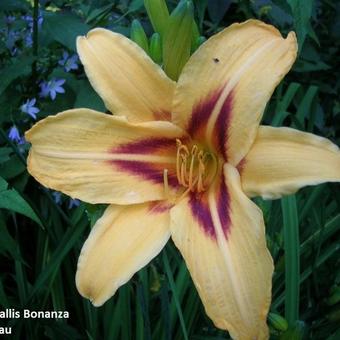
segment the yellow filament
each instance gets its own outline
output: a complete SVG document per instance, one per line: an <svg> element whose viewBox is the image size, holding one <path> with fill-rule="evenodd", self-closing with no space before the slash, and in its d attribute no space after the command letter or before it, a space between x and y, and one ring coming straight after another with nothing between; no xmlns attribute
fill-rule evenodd
<svg viewBox="0 0 340 340"><path fill-rule="evenodd" d="M196 145L194 145L191 152L191 160L190 164L189 175L188 184L189 188L192 188L194 185L193 177L194 167L195 158L197 153L198 149Z"/></svg>
<svg viewBox="0 0 340 340"><path fill-rule="evenodd" d="M197 145L193 145L190 151L180 140L176 140L177 148L176 173L179 184L186 188L184 194L190 191L195 192L195 191L200 192L205 191L207 187L213 179L217 171L217 159L210 153L199 149Z"/></svg>
<svg viewBox="0 0 340 340"><path fill-rule="evenodd" d="M218 160L214 154L200 149L197 145L192 145L191 150L178 139L176 141L177 148L176 169L177 182L186 189L181 193L180 198L170 197L170 192L168 176L168 169L164 169L163 174L164 190L165 198L176 203L184 197L191 191L200 193L205 191L213 180L218 170Z"/></svg>
<svg viewBox="0 0 340 340"><path fill-rule="evenodd" d="M184 184L185 178L185 169L182 169L184 164L186 167L186 160L189 155L189 151L187 147L181 143L182 142L178 139L176 139L177 149L176 171L176 173L179 184Z"/></svg>
<svg viewBox="0 0 340 340"><path fill-rule="evenodd" d="M169 192L168 175L168 169L164 169L163 174L164 191L165 197L166 198L168 199L169 197Z"/></svg>
<svg viewBox="0 0 340 340"><path fill-rule="evenodd" d="M181 180L180 184L184 185L185 187L186 185L186 170L187 162L186 158L184 158L182 159L181 168L181 174L180 176Z"/></svg>

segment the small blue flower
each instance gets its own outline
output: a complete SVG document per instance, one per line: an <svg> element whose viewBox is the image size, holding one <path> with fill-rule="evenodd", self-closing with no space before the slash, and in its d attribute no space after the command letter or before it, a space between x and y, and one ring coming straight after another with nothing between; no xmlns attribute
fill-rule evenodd
<svg viewBox="0 0 340 340"><path fill-rule="evenodd" d="M11 51L15 49L15 45L17 41L21 38L21 36L19 32L14 30L8 30L7 33L7 38L5 42L6 47Z"/></svg>
<svg viewBox="0 0 340 340"><path fill-rule="evenodd" d="M62 196L61 192L55 191L54 192L53 190L52 195L54 198L55 203L59 205L62 203Z"/></svg>
<svg viewBox="0 0 340 340"><path fill-rule="evenodd" d="M10 51L10 53L12 57L18 54L19 51L20 53L20 51L17 47L13 47Z"/></svg>
<svg viewBox="0 0 340 340"><path fill-rule="evenodd" d="M16 17L15 16L7 15L9 16L5 16L5 20L4 20L7 25L11 25L16 19Z"/></svg>
<svg viewBox="0 0 340 340"><path fill-rule="evenodd" d="M33 17L30 15L26 15L22 16L22 18L27 24L29 28L33 28ZM41 28L43 21L43 16L41 11L38 16L38 28Z"/></svg>
<svg viewBox="0 0 340 340"><path fill-rule="evenodd" d="M30 15L23 15L21 18L26 22L29 27L33 27L33 17Z"/></svg>
<svg viewBox="0 0 340 340"><path fill-rule="evenodd" d="M79 59L77 54L73 54L71 57L68 52L65 51L64 50L62 59L59 60L59 65L63 66L65 71L67 72L78 69L78 63L77 63Z"/></svg>
<svg viewBox="0 0 340 340"><path fill-rule="evenodd" d="M19 132L16 126L14 124L10 129L8 134L8 138L12 141L14 142L21 143L22 141L22 137L21 137Z"/></svg>
<svg viewBox="0 0 340 340"><path fill-rule="evenodd" d="M22 136L19 142L17 143L20 145L25 145L27 142L25 138L25 136ZM22 152L25 150L21 148L20 149L19 147L19 151Z"/></svg>
<svg viewBox="0 0 340 340"><path fill-rule="evenodd" d="M42 97L46 97L49 95L52 100L55 100L57 93L65 93L65 91L63 87L62 86L65 82L67 80L63 79L59 79L53 78L53 79L47 82L43 81L40 85L40 90L41 88L40 95Z"/></svg>
<svg viewBox="0 0 340 340"><path fill-rule="evenodd" d="M39 92L40 97L44 97L45 99L49 94L49 87L48 82L44 81L43 81L39 84L40 88L40 94Z"/></svg>
<svg viewBox="0 0 340 340"><path fill-rule="evenodd" d="M77 199L72 199L70 198L69 202L68 209L72 209L74 207L78 207L80 205L80 201Z"/></svg>
<svg viewBox="0 0 340 340"><path fill-rule="evenodd" d="M37 107L33 106L36 104L36 99L34 98L32 99L27 99L27 100L20 108L22 112L27 114L31 116L34 119L38 118L36 116L36 114L40 111Z"/></svg>
<svg viewBox="0 0 340 340"><path fill-rule="evenodd" d="M25 46L29 48L32 47L33 43L33 39L32 34L33 33L32 29L28 29L30 30L26 30L24 37L24 42Z"/></svg>

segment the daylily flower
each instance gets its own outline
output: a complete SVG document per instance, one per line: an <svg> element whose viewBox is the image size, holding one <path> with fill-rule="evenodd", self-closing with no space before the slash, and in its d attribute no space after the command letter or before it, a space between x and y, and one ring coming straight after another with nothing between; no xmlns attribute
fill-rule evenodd
<svg viewBox="0 0 340 340"><path fill-rule="evenodd" d="M114 116L87 109L69 110L40 121L25 135L32 144L28 160L28 169L37 180L46 186L87 202L111 204L97 222L83 248L79 260L76 281L79 292L96 306L100 306L108 299L141 268L159 253L171 236L184 258L207 313L217 327L228 330L234 339L261 339L269 337L266 319L271 299L271 281L273 270L273 262L266 245L262 212L248 197L259 195L266 198L275 198L297 191L301 186L340 180L340 154L338 148L327 139L285 127L277 128L259 125L266 104L274 89L291 67L296 57L297 49L296 37L292 31L285 40L274 27L255 20L250 20L240 24L234 24L206 41L192 56L184 68L176 84L135 44L123 36L104 29L95 29L77 40L77 50L91 83Z"/></svg>

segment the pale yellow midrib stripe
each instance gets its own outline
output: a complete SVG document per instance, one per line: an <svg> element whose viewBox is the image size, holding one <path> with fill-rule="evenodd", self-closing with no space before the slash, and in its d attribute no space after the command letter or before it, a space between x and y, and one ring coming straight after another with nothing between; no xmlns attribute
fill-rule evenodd
<svg viewBox="0 0 340 340"><path fill-rule="evenodd" d="M210 210L219 249L224 262L226 271L230 279L234 297L241 316L247 324L249 315L245 307L248 303L247 299L242 294L242 290L239 284L237 276L237 272L232 261L232 255L222 227L217 208L217 204L215 195L217 191L217 186L215 183L215 188L209 193L208 200ZM233 228L232 224L230 227Z"/></svg>
<svg viewBox="0 0 340 340"><path fill-rule="evenodd" d="M215 105L209 118L206 131L206 137L208 141L212 140L211 136L212 136L215 124L222 107L229 94L245 72L256 62L257 58L266 52L276 41L280 40L280 38L276 38L271 40L264 45L250 58L248 60L230 79L227 84Z"/></svg>
<svg viewBox="0 0 340 340"><path fill-rule="evenodd" d="M145 155L135 154L117 154L101 152L67 152L47 150L38 149L34 148L33 150L36 154L47 157L54 158L64 159L85 160L113 161L118 160L150 162L155 163L170 163L175 164L176 160L174 157L168 156Z"/></svg>

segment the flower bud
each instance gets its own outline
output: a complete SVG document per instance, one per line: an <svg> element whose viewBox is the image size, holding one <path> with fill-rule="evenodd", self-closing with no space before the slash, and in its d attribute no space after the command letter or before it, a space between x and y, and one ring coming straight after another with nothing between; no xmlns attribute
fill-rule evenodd
<svg viewBox="0 0 340 340"><path fill-rule="evenodd" d="M154 33L151 38L150 41L150 55L151 57L156 63L161 64L162 60L162 51L161 38L159 33Z"/></svg>
<svg viewBox="0 0 340 340"><path fill-rule="evenodd" d="M286 331L288 328L288 323L286 319L279 315L274 313L269 313L268 315L268 319L271 325L276 329L282 331Z"/></svg>
<svg viewBox="0 0 340 340"><path fill-rule="evenodd" d="M148 14L150 20L155 32L159 33L162 37L166 28L169 17L169 14L167 6L165 0L144 0L144 5Z"/></svg>
<svg viewBox="0 0 340 340"><path fill-rule="evenodd" d="M148 53L149 53L148 40L144 30L140 22L136 19L134 21L133 19L131 26L131 30L130 35L132 40L135 42Z"/></svg>
<svg viewBox="0 0 340 340"><path fill-rule="evenodd" d="M306 328L306 324L302 321L297 320L294 324L289 326L289 327L284 333L280 335L280 340L301 340L305 338Z"/></svg>
<svg viewBox="0 0 340 340"><path fill-rule="evenodd" d="M185 64L190 56L193 26L194 19L193 16L193 6L191 1L181 1L171 14L168 25L164 34L163 47L163 58L164 70L171 79L177 80Z"/></svg>

